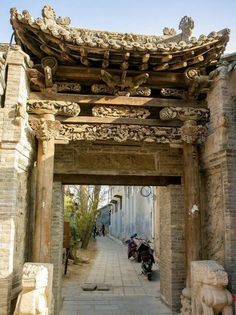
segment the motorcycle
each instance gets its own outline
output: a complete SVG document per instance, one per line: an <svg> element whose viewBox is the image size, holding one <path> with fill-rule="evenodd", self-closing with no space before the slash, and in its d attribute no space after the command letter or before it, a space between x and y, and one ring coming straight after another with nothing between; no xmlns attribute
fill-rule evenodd
<svg viewBox="0 0 236 315"><path fill-rule="evenodd" d="M152 266L155 262L153 254L153 249L151 249L150 245L150 241L144 240L142 240L138 246L137 249L138 254L138 258L140 258L141 262L142 273L147 276L148 280L150 281L152 278Z"/></svg>
<svg viewBox="0 0 236 315"><path fill-rule="evenodd" d="M135 241L136 236L137 238L137 233L136 233L130 237L130 239L125 242L128 246L128 259L132 257L135 259L137 259L138 255L137 250L137 243Z"/></svg>

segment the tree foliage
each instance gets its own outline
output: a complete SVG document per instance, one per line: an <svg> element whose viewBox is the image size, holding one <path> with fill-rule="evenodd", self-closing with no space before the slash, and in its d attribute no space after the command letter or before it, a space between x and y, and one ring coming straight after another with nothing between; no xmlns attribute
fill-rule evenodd
<svg viewBox="0 0 236 315"><path fill-rule="evenodd" d="M80 239L82 248L87 248L92 233L93 227L96 221L101 192L101 186L95 186L81 185L79 186L69 186L66 193L65 198L65 219L69 220L71 228L72 242L74 246Z"/></svg>

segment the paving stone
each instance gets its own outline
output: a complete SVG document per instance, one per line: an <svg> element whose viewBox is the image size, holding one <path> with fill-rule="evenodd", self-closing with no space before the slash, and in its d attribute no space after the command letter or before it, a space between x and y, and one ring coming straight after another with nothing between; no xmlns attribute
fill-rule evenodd
<svg viewBox="0 0 236 315"><path fill-rule="evenodd" d="M96 290L97 286L96 284L92 283L85 283L82 287L83 290L86 291L92 291Z"/></svg>
<svg viewBox="0 0 236 315"><path fill-rule="evenodd" d="M134 261L130 261L126 258L127 254L127 248L106 237L104 238L97 238L97 242L99 250L92 269L89 274L85 277L85 284L97 284L97 290L89 291L84 291L75 283L66 287L66 292L70 292L73 297L71 301L71 308L68 308L69 296L64 302L61 315L74 315L73 311L77 311L76 315L165 315L171 315L172 313L160 300L160 291L159 274L157 269L154 265L154 273L157 273L158 277L154 277L154 280L150 282L144 276L140 276L140 264ZM98 288L104 289L107 286L109 286L110 291L98 290Z"/></svg>
<svg viewBox="0 0 236 315"><path fill-rule="evenodd" d="M100 291L109 291L110 289L110 285L103 283L99 284L97 284L97 290Z"/></svg>

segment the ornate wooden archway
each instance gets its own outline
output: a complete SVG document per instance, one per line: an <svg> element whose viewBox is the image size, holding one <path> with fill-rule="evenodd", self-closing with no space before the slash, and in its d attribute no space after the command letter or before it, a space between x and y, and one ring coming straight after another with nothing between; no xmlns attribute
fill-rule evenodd
<svg viewBox="0 0 236 315"><path fill-rule="evenodd" d="M185 219L186 234L187 288L190 284L190 262L200 258L200 237L198 153L197 146L203 142L207 133L206 124L210 115L205 100L207 92L216 73L216 66L228 40L229 31L212 32L208 36L202 35L197 39L191 36L194 24L191 18L185 16L180 23L180 34L169 28L164 28L162 36L152 36L103 32L72 28L69 18L57 18L53 9L49 6L45 6L40 19L35 19L26 11L20 13L14 8L11 12L11 20L16 36L16 41L30 57L33 64L28 69L31 86L31 92L28 104L29 122L38 140L37 208L36 229L34 247L34 261L50 262L51 242L51 228L50 224L52 195L54 152L56 143L67 143L73 141L113 141L121 145L127 143L163 143L183 148L184 168Z"/></svg>

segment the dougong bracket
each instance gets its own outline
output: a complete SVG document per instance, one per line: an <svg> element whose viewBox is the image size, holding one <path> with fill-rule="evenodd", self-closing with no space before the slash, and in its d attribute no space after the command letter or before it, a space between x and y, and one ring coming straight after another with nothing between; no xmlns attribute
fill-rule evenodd
<svg viewBox="0 0 236 315"><path fill-rule="evenodd" d="M127 72L123 70L121 76L113 75L108 72L104 70L101 70L101 78L106 84L107 85L101 84L93 84L91 88L92 92L95 94L105 93L115 95L126 96L135 95L150 96L152 90L146 87L141 87L139 86L146 82L149 77L149 73L144 73L136 76L134 77L127 77Z"/></svg>

